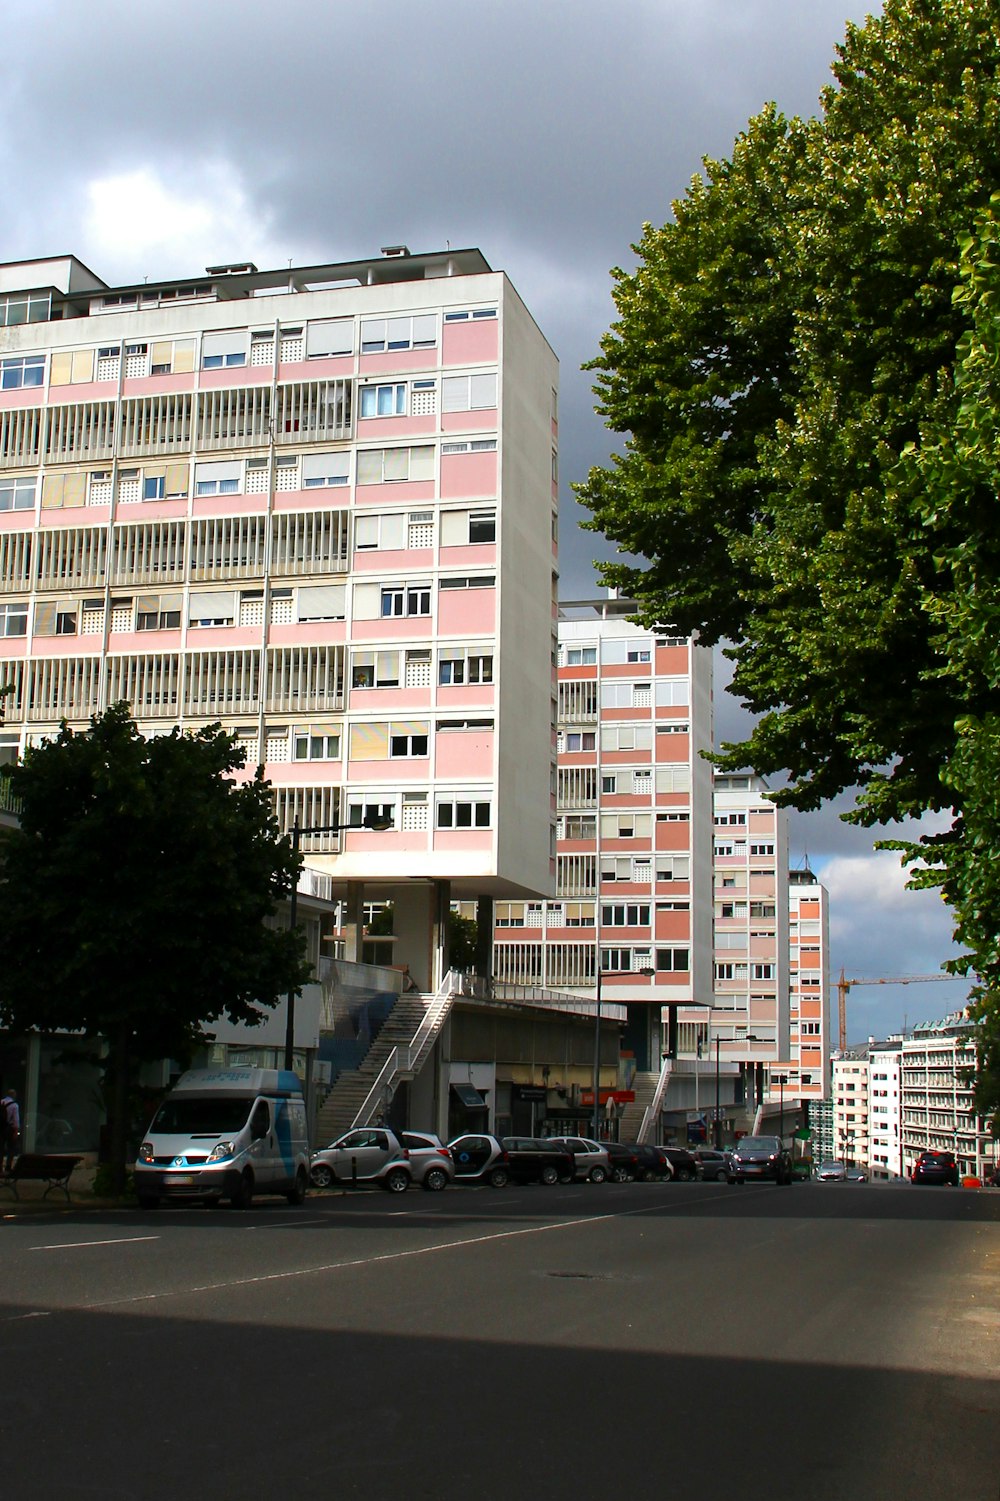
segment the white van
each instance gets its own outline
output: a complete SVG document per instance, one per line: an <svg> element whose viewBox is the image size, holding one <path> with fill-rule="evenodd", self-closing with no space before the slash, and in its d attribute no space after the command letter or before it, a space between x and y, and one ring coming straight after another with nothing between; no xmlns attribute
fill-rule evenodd
<svg viewBox="0 0 1000 1501"><path fill-rule="evenodd" d="M299 1080L293 1071L261 1069L196 1069L183 1074L157 1112L140 1147L133 1174L139 1207L154 1209L163 1198L216 1202L225 1197L236 1208L248 1208L254 1193L283 1194L293 1205L303 1203L310 1177L305 1105Z"/></svg>

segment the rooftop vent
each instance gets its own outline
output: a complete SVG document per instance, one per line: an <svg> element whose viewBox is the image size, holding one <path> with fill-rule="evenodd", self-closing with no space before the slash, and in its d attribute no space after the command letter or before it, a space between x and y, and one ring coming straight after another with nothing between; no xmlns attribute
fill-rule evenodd
<svg viewBox="0 0 1000 1501"><path fill-rule="evenodd" d="M388 258L392 258L404 256L409 256L411 252L406 245L381 246L381 253Z"/></svg>
<svg viewBox="0 0 1000 1501"><path fill-rule="evenodd" d="M253 274L257 273L258 269L256 265L250 262L245 262L206 267L206 274L212 276L222 275Z"/></svg>

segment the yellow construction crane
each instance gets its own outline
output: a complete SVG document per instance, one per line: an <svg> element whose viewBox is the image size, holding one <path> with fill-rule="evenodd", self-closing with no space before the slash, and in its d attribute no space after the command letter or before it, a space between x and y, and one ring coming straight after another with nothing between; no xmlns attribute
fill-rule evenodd
<svg viewBox="0 0 1000 1501"><path fill-rule="evenodd" d="M887 985L919 983L954 980L964 977L939 973L927 975L915 975L846 979L843 968L837 983L838 997L839 1027L839 1047L842 1052L846 1047L846 1004L848 991L854 986L865 985Z"/></svg>

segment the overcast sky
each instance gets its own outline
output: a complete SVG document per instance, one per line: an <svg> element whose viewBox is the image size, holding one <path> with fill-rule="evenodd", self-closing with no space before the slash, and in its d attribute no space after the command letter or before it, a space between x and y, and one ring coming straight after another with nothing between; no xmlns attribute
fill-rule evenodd
<svg viewBox="0 0 1000 1501"><path fill-rule="evenodd" d="M562 596L592 596L602 539L582 531L569 485L608 457L612 441L593 412L590 377L580 372L612 318L609 269L629 264L644 221L664 222L705 155L728 155L735 135L768 99L788 114L813 114L845 23L879 7L845 0L497 0L409 0L238 0L34 0L7 12L0 70L0 147L5 190L0 259L74 253L109 282L189 275L221 262L252 259L261 269L369 256L387 244L406 243L414 252L475 245L511 278L561 360ZM829 811L792 820L793 863L807 859L831 891L833 969L866 976L932 974L953 951L947 910L935 895L905 894L896 856L872 854L872 835L849 829ZM851 1040L950 1011L965 995L961 983L856 989L850 1000ZM717 692L720 738L738 735L739 713Z"/></svg>

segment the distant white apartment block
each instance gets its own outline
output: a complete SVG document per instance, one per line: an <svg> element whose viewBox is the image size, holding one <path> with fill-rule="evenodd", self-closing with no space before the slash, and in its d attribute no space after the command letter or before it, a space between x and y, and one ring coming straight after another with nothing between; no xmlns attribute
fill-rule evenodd
<svg viewBox="0 0 1000 1501"><path fill-rule="evenodd" d="M902 1039L897 1037L881 1042L872 1042L869 1051L869 1122L868 1165L872 1179L892 1179L904 1176L901 1125Z"/></svg>
<svg viewBox="0 0 1000 1501"><path fill-rule="evenodd" d="M901 1048L902 1171L908 1176L921 1150L944 1150L954 1152L961 1173L981 1177L992 1170L998 1159L997 1145L984 1120L974 1109L973 1084L976 1055L972 1026L962 1013L955 1013L941 1019L916 1026Z"/></svg>
<svg viewBox="0 0 1000 1501"><path fill-rule="evenodd" d="M271 781L280 828L299 826L307 863L332 876L346 915L341 936L347 957L358 957L363 898L396 904L396 953L422 989L434 988L445 969L449 899L520 901L552 892L556 873L554 740L558 427L556 359L511 284L474 249L415 255L400 246L355 262L261 272L251 265L212 267L203 276L110 287L71 256L0 266L0 686L7 687L0 759L10 759L66 721L77 728L114 701L127 700L145 735L221 721ZM371 830L372 816L393 820L388 833Z"/></svg>
<svg viewBox="0 0 1000 1501"><path fill-rule="evenodd" d="M832 1061L833 1149L835 1157L852 1165L867 1167L869 1146L869 1066L868 1045L834 1052Z"/></svg>

